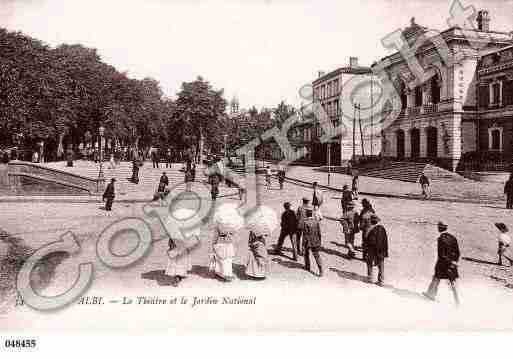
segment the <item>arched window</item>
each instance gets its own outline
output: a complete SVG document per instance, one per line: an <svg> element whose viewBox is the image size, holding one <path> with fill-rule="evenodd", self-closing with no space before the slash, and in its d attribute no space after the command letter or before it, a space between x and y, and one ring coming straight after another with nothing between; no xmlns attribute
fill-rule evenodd
<svg viewBox="0 0 513 359"><path fill-rule="evenodd" d="M502 127L493 126L488 129L489 137L489 150L496 151L502 151L503 144L503 140L502 135L503 135L503 131Z"/></svg>

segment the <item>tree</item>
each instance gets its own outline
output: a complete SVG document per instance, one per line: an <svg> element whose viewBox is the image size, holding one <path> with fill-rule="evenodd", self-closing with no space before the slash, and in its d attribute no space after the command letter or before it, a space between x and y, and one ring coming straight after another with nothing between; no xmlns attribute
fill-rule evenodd
<svg viewBox="0 0 513 359"><path fill-rule="evenodd" d="M184 126L184 132L192 134L192 139L197 145L196 149L199 151L200 164L203 156L203 149L206 142L210 146L219 144L223 134L227 131L223 127L226 111L227 102L223 97L223 90L214 90L210 84L199 76L195 81L183 83L176 102L177 113L181 122Z"/></svg>

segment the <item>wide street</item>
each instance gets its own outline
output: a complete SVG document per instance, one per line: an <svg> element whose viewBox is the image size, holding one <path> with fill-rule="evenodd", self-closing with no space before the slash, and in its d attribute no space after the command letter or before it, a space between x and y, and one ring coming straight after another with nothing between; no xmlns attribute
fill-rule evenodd
<svg viewBox="0 0 513 359"><path fill-rule="evenodd" d="M50 285L42 293L46 295L59 294L74 283L78 263L93 262L95 271L91 287L84 296L102 296L105 304L99 305L74 304L57 312L41 313L24 306L15 308L12 296L6 311L0 315L2 327L22 329L29 322L32 329L141 329L267 329L274 328L285 329L303 328L311 330L321 329L410 329L415 328L445 330L456 329L513 329L513 310L510 305L513 298L513 268L495 266L497 248L494 222L509 222L510 214L499 206L389 198L369 197L389 234L390 256L385 265L385 288L365 282L366 268L359 251L355 260L347 260L340 224L333 219L340 216L340 193L326 192L323 210L325 217L322 223L325 276L321 278L304 270L302 257L297 263L284 256L272 256L272 273L267 280L258 283L241 277L248 255L247 230L241 230L237 235L234 269L239 278L230 283L222 283L212 278L208 272L208 251L213 232L209 222L202 227L202 247L193 254L193 272L177 287L171 286L163 274L166 264L167 239L158 219L145 216L143 208L151 198L162 169L152 169L149 162L141 169L141 185L130 185L124 178L119 181L118 196L111 213L104 211L102 202L86 197L25 201L0 201L1 229L16 237L35 249L54 241L67 231L73 231L82 246L80 252L60 264ZM140 217L150 222L155 240L150 254L143 260L125 269L113 270L102 264L96 256L96 240L103 229L113 222L128 217ZM458 237L461 250L459 289L462 303L459 308L454 308L448 285L442 281L437 302L426 301L420 294L426 289L432 276L436 252L436 223L440 220L447 222L450 232ZM256 304L219 305L213 310L210 304L196 305L122 304L123 297L135 298L141 296L166 298L175 297L224 297L256 297ZM287 183L281 192L275 179L271 190L265 190L263 177L257 176L262 203L272 208L280 215L284 201L291 201L295 210L304 196L311 196L311 188ZM122 255L128 253L135 247L135 236L128 234L113 242L113 252ZM228 202L239 203L236 191L223 185L217 205ZM209 189L201 182L205 178L199 173L193 189L204 200L209 201ZM184 179L176 163L171 170L166 169L172 186ZM107 170L107 177L128 177L128 164L123 164L120 170ZM280 230L276 230L268 249L276 242ZM310 170L311 180L320 174ZM168 209L154 207L161 212Z"/></svg>

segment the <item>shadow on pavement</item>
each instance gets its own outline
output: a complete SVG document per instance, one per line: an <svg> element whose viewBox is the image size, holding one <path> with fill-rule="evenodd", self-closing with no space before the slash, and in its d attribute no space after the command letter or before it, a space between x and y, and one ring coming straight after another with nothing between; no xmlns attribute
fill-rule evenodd
<svg viewBox="0 0 513 359"><path fill-rule="evenodd" d="M386 289L399 296L406 298L419 299L425 301L429 301L429 299L425 297L420 293L415 292L410 290L397 288L388 284L386 284L380 287ZM368 281L367 276L363 276L359 274L352 272L345 271L334 268L330 268L330 270L336 273L339 277L350 280L354 280L359 281L366 284L373 284Z"/></svg>
<svg viewBox="0 0 513 359"><path fill-rule="evenodd" d="M191 270L189 273L193 274L205 279L214 279L214 277L207 266L195 265L193 265Z"/></svg>
<svg viewBox="0 0 513 359"><path fill-rule="evenodd" d="M164 270L155 270L144 273L141 274L141 278L149 280L155 280L159 286L175 286L176 288L176 281L171 277L167 275L166 275Z"/></svg>
<svg viewBox="0 0 513 359"><path fill-rule="evenodd" d="M287 261L280 258L273 258L272 261L284 267L292 269L304 269L304 265L300 263L292 261Z"/></svg>
<svg viewBox="0 0 513 359"><path fill-rule="evenodd" d="M319 251L322 253L325 253L329 255L337 256L344 259L349 260L353 260L362 261L363 263L363 259L358 258L354 257L352 258L350 257L346 254L344 254L336 250L323 247L321 247Z"/></svg>
<svg viewBox="0 0 513 359"><path fill-rule="evenodd" d="M234 262L233 267L233 272L236 277L240 280L249 280L250 278L246 275L245 270L246 272L246 266L239 264L235 264Z"/></svg>
<svg viewBox="0 0 513 359"><path fill-rule="evenodd" d="M338 242L332 241L330 243L339 247L342 247L347 249L349 247L346 245ZM362 248L359 246L354 246L354 249L357 251L362 251Z"/></svg>
<svg viewBox="0 0 513 359"><path fill-rule="evenodd" d="M500 265L496 262L492 262L480 259L473 258L467 257L462 257L462 260L464 260L475 263L485 264L498 266Z"/></svg>

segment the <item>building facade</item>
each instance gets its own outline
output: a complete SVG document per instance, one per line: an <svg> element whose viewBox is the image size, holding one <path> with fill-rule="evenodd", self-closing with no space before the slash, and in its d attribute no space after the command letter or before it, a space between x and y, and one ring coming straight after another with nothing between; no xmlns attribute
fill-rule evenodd
<svg viewBox="0 0 513 359"><path fill-rule="evenodd" d="M356 57L351 57L349 66L342 67L328 73L319 72L318 78L312 82L314 105L320 105L329 120L335 128L344 125L345 121L352 121L355 116L354 107L348 108L340 101L353 95L352 90L344 85L356 78L370 84L374 76L370 67L360 66ZM312 124L311 131L311 161L317 164L327 164L328 160L333 165L340 165L350 160L354 154L363 155L362 151L367 155L375 155L379 153L381 142L377 135L373 137L361 130L356 122L357 130L349 134L345 125L343 134L331 136L328 141L322 141L323 129L317 118ZM373 92L369 92L362 101L372 101Z"/></svg>
<svg viewBox="0 0 513 359"><path fill-rule="evenodd" d="M423 37L429 39L415 49L415 57L424 70L429 70L433 74L420 85L412 87L415 77L400 51L380 60L377 65L386 70L399 94L393 101L400 101L393 106L400 106L401 112L394 122L383 130L382 147L382 156L389 158L432 162L449 169L456 170L463 153L477 151L486 138L479 128L478 93L482 92L478 83L478 68L482 55L510 46L513 42L511 33L491 31L488 12L480 11L477 18L478 24L476 29L451 28L440 33L417 24L414 19L402 33L403 39L410 45L418 43ZM433 38L428 36L434 33L439 35L452 53L461 55L461 60L447 64L436 48ZM489 91L501 91L502 85L497 85L496 76L491 76ZM482 116L493 118L492 113L498 108L488 108L489 113Z"/></svg>
<svg viewBox="0 0 513 359"><path fill-rule="evenodd" d="M478 92L479 101L478 104L478 130L479 136L477 145L480 152L488 151L495 152L503 155L504 158L513 159L513 46L509 46L499 50L493 51L482 56L478 65L478 77L479 81Z"/></svg>

